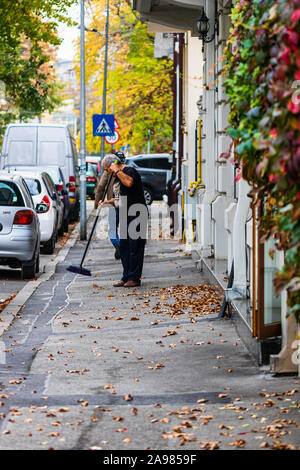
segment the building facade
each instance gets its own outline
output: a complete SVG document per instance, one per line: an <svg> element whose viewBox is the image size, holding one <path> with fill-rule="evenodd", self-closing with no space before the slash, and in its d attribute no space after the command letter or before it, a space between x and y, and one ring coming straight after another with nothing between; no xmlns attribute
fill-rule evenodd
<svg viewBox="0 0 300 470"><path fill-rule="evenodd" d="M224 290L224 301L231 309L238 331L259 364L270 364L273 373L297 372L297 365L293 359L297 327L294 317L286 317L286 293L276 298L273 287L273 276L283 262L283 253L275 250L274 260L269 257L268 252L274 242L259 243L258 221L260 216L260 207L250 194L251 188L245 180L240 177L238 169L228 154L231 141L226 131L228 124L229 106L224 87L224 50L230 31L231 0L134 0L133 7L148 24L149 31L156 33L173 33L174 64L173 169L173 176L168 185L168 205L178 203L182 226L183 240L192 253L196 263L210 274L213 281L221 285ZM210 23L205 42L199 38L197 21L204 13Z"/></svg>

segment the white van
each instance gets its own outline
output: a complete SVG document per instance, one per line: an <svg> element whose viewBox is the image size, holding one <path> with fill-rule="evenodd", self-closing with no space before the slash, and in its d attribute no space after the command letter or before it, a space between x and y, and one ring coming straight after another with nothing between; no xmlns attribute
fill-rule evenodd
<svg viewBox="0 0 300 470"><path fill-rule="evenodd" d="M74 138L68 127L63 125L31 123L20 123L7 125L3 141L2 150L0 157L0 169L16 169L20 166L25 167L35 167L33 166L46 167L53 166L61 168L69 189L69 197L71 205L71 220L78 220L80 207L79 202L79 183L78 160L77 152Z"/></svg>

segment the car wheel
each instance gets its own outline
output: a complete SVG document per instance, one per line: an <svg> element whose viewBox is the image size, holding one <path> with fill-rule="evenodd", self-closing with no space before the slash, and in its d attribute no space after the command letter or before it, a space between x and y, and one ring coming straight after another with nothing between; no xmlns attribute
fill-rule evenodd
<svg viewBox="0 0 300 470"><path fill-rule="evenodd" d="M58 234L59 236L63 236L64 234L64 222L63 220L60 229L59 227Z"/></svg>
<svg viewBox="0 0 300 470"><path fill-rule="evenodd" d="M74 211L72 217L72 221L77 222L79 220L80 210L80 204L78 201L75 206Z"/></svg>
<svg viewBox="0 0 300 470"><path fill-rule="evenodd" d="M28 264L27 263L25 264L23 263L21 267L22 279L31 279L35 277L36 269L36 260L34 259L32 263Z"/></svg>
<svg viewBox="0 0 300 470"><path fill-rule="evenodd" d="M63 225L63 231L67 233L69 230L69 217L65 219L64 218Z"/></svg>
<svg viewBox="0 0 300 470"><path fill-rule="evenodd" d="M153 201L153 197L152 194L149 189L144 188L144 194L145 200L147 205L151 205L152 201Z"/></svg>
<svg viewBox="0 0 300 470"><path fill-rule="evenodd" d="M51 239L43 244L43 253L48 254L53 254L55 247L55 245L57 237L57 232L55 231L52 236Z"/></svg>
<svg viewBox="0 0 300 470"><path fill-rule="evenodd" d="M31 279L35 277L35 274L39 272L40 266L39 267L40 259L40 250L38 246L38 251L34 253L33 258L30 262L26 262L21 264L21 271L22 279Z"/></svg>
<svg viewBox="0 0 300 470"><path fill-rule="evenodd" d="M39 273L40 269L40 255L38 254L36 259L35 270L36 273Z"/></svg>

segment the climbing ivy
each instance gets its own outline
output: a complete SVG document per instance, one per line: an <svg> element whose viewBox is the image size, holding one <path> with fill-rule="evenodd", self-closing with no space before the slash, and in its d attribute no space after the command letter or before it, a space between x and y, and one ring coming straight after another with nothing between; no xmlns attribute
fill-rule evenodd
<svg viewBox="0 0 300 470"><path fill-rule="evenodd" d="M253 187L252 194L263 202L264 211L259 223L262 232L261 243L273 235L277 249L284 251L284 265L274 278L274 286L277 294L286 287L288 294L289 313L294 313L296 318L300 323L300 135L300 0L238 0L231 11L232 25L229 39L225 50L226 70L225 88L230 101L229 133L233 140L235 161L240 164L242 175Z"/></svg>

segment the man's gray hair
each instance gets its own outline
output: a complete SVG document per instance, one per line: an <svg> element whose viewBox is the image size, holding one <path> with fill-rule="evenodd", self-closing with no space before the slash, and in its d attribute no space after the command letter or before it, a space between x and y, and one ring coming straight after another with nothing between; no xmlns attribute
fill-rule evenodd
<svg viewBox="0 0 300 470"><path fill-rule="evenodd" d="M105 164L109 169L112 163L116 163L117 165L121 164L121 162L120 158L113 154L107 154L104 158L102 164L105 163Z"/></svg>

